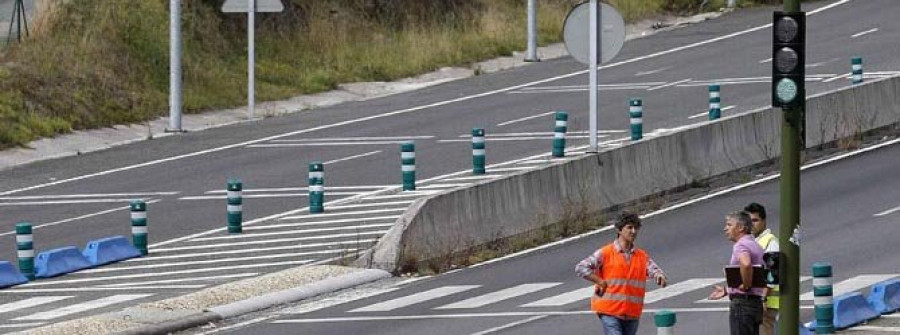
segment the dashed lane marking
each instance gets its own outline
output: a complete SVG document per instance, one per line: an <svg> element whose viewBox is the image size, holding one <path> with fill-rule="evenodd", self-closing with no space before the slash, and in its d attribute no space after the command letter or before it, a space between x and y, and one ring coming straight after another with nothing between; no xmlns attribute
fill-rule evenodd
<svg viewBox="0 0 900 335"><path fill-rule="evenodd" d="M868 30L864 31L851 35L851 38L855 39L856 38L869 34L879 31L879 28L875 28Z"/></svg>
<svg viewBox="0 0 900 335"><path fill-rule="evenodd" d="M497 124L498 127L500 127L512 124L521 122L538 118L551 115L556 113L556 111L550 111L552 112L548 112L530 116L517 119L504 122Z"/></svg>

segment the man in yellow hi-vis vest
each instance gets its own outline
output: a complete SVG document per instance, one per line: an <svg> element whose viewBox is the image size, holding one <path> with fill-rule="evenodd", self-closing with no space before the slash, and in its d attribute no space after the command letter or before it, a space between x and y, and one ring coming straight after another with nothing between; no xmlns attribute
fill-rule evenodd
<svg viewBox="0 0 900 335"><path fill-rule="evenodd" d="M780 251L777 237L767 228L766 219L766 211L764 206L754 202L746 206L744 210L749 213L751 217L752 227L751 231L756 240L766 253ZM775 326L778 315L779 301L779 287L776 285L768 285L766 291L766 295L763 301L764 307L763 323L760 328L760 335L773 335L775 332Z"/></svg>

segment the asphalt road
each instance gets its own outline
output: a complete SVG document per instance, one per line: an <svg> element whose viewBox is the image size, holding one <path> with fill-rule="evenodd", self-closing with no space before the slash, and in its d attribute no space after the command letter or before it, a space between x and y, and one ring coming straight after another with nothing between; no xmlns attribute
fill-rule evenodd
<svg viewBox="0 0 900 335"><path fill-rule="evenodd" d="M129 234L127 199L142 198L149 200L151 257L0 291L0 306L12 306L0 313L5 328L20 329L193 291L211 285L352 253L369 245L416 196L477 181L465 172L471 168L470 128L483 126L488 133L488 163L511 162L488 178L540 165L551 146L554 110L570 110L570 147L585 150L587 121L586 70L570 59L564 58L449 83L412 92L205 131L152 140L79 156L40 162L0 172L0 237L7 241L0 250L0 259L15 261L12 227L21 219L35 224L35 245L39 251L69 245L83 246L87 241L107 236ZM644 98L644 125L648 137L663 130L703 121L708 107L707 84L722 83L724 115L770 105L769 83L771 31L764 27L771 21L771 7L732 12L714 20L628 42L618 57L601 71L601 141L612 147L627 136L627 102L630 97ZM889 0L808 3L808 92L815 93L849 85L850 56L863 56L869 77L893 75L900 67L897 57L900 25L891 15L900 4ZM325 161L328 201L354 198L361 202L358 207L329 208L330 216L305 215L307 164L314 160ZM225 236L225 180L232 177L243 178L245 190L244 214L247 221L278 215L240 236ZM418 178L434 179L423 192L401 195L385 192L400 185L399 142L404 139L416 139ZM74 302L91 308L69 308ZM826 10L812 11L835 3Z"/></svg>
<svg viewBox="0 0 900 335"><path fill-rule="evenodd" d="M253 316L257 322L214 331L206 329L197 333L248 334L467 334L577 334L600 333L599 322L588 310L589 284L575 275L574 265L594 250L616 238L612 229L493 263L390 288L384 293L305 313L292 312L302 305ZM812 262L830 262L834 270L835 295L853 291L868 292L868 287L879 281L900 277L897 241L900 237L900 179L896 178L896 167L900 162L900 144L893 145L805 170L802 175L801 276L810 276ZM778 232L778 179L750 184L727 194L672 210L664 209L646 217L637 242L668 274L670 287L649 292L639 334L656 334L652 313L660 308L677 311L677 334L728 334L727 301L713 302L705 300L714 284L723 282L722 267L730 257L731 245L722 232L725 214L754 201L768 205L769 227ZM805 322L812 319L811 279L805 277L801 283L801 320Z"/></svg>

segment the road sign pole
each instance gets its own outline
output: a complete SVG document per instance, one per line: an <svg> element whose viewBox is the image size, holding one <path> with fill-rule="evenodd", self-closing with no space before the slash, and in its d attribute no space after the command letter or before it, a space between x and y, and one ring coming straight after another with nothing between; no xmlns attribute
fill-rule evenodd
<svg viewBox="0 0 900 335"><path fill-rule="evenodd" d="M780 271L783 275L783 279L780 289L779 319L778 333L784 335L797 335L799 319L800 250L799 243L800 197L800 182L799 153L802 133L801 129L805 115L805 92L799 92L800 105L783 109L782 132L782 157L780 186L780 248L784 258L780 263ZM801 12L799 0L784 0L784 10L788 13Z"/></svg>
<svg viewBox="0 0 900 335"><path fill-rule="evenodd" d="M527 7L527 33L528 37L527 46L527 55L525 59L526 62L535 62L539 61L537 54L537 0L528 0Z"/></svg>
<svg viewBox="0 0 900 335"><path fill-rule="evenodd" d="M589 43L589 94L590 150L592 152L598 152L598 141L597 137L599 108L598 97L598 70L600 50L600 46L599 37L600 33L598 27L600 27L600 6L597 0L591 0L590 6Z"/></svg>
<svg viewBox="0 0 900 335"><path fill-rule="evenodd" d="M181 61L182 51L181 28L181 0L170 0L170 93L170 105L169 126L167 131L172 132L178 132L182 131L182 65Z"/></svg>
<svg viewBox="0 0 900 335"><path fill-rule="evenodd" d="M254 106L255 108L255 89L254 85L255 79L255 22L256 0L249 0L248 3L248 69L248 119L252 120L255 116Z"/></svg>

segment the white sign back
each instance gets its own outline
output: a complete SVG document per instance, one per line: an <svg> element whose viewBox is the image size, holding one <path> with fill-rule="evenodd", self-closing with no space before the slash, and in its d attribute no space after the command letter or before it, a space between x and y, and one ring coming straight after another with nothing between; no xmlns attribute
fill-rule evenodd
<svg viewBox="0 0 900 335"><path fill-rule="evenodd" d="M223 13L247 13L249 8L249 0L226 0L221 9ZM285 8L280 0L256 0L256 12L282 12Z"/></svg>
<svg viewBox="0 0 900 335"><path fill-rule="evenodd" d="M590 32L590 2L584 2L571 10L567 16L564 25L564 42L569 54L579 62L585 64L589 64ZM612 7L605 3L601 3L600 28L600 44L601 48L600 63L608 62L616 56L623 46L625 38L624 21L621 15Z"/></svg>

